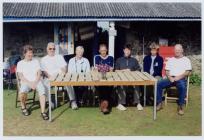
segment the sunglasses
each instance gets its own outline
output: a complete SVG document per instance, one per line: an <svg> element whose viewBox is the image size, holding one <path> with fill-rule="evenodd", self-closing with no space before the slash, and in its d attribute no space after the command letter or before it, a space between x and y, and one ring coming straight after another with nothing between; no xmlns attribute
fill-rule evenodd
<svg viewBox="0 0 204 140"><path fill-rule="evenodd" d="M55 50L55 48L49 48L49 50Z"/></svg>

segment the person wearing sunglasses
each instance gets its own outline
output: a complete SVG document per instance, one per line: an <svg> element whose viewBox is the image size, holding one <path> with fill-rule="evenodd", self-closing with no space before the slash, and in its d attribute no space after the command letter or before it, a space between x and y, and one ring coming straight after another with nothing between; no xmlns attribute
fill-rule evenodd
<svg viewBox="0 0 204 140"><path fill-rule="evenodd" d="M58 74L65 74L67 71L67 64L62 55L59 55L55 54L55 44L53 42L49 42L47 46L47 55L42 58L41 61L41 68L45 76L44 81L45 86L47 91L49 87L49 78L50 78ZM65 87L69 96L69 98L71 102L71 108L74 110L76 110L78 107L75 100L75 95L72 87Z"/></svg>

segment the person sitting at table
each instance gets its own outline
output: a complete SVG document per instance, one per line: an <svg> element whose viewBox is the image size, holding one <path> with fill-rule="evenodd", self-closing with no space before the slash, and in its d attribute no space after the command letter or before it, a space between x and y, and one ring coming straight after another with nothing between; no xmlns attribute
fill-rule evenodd
<svg viewBox="0 0 204 140"><path fill-rule="evenodd" d="M151 50L149 55L148 53L148 55L144 57L143 62L143 68L144 72L146 72L155 77L156 79L160 80L162 77L163 62L163 58L159 55L158 51L159 49L159 45L154 42L152 44L151 42L150 48ZM147 101L149 104L153 104L153 87L151 86L147 86Z"/></svg>
<svg viewBox="0 0 204 140"><path fill-rule="evenodd" d="M150 48L151 50L149 55L145 56L143 62L143 66L144 72L146 72L158 79L160 79L162 76L163 62L163 58L159 55L158 51L159 49L159 45L154 42L152 44L151 42Z"/></svg>
<svg viewBox="0 0 204 140"><path fill-rule="evenodd" d="M44 73L45 77L43 80L47 91L48 93L49 83L49 79L54 76L58 74L65 74L67 71L67 64L64 59L62 55L59 55L55 54L55 44L53 42L49 42L47 46L47 55L42 58L41 61L41 68ZM75 95L72 87L66 87L69 97L71 104L71 108L74 110L78 108L75 99Z"/></svg>
<svg viewBox="0 0 204 140"><path fill-rule="evenodd" d="M24 59L18 62L17 65L17 73L19 77L20 81L20 87L19 91L20 99L22 114L25 116L31 115L30 114L26 107L27 93L32 89L33 90L37 90L39 97L41 112L41 116L43 119L44 120L48 120L49 118L46 112L45 113L46 94L44 86L41 80L41 70L39 61L35 59L33 59L33 47L30 45L26 45L23 47L23 51Z"/></svg>
<svg viewBox="0 0 204 140"><path fill-rule="evenodd" d="M176 86L176 87L178 90L178 94L179 98L178 103L178 108L177 110L179 115L184 115L184 109L183 104L185 103L186 89L187 84L186 77L189 76L190 73L192 69L191 63L189 59L183 55L183 48L181 44L176 44L175 47L174 52L175 50L175 56L171 58L167 61L165 69L167 78L162 80L158 81L157 88L157 111L161 110L162 108L162 97L163 89L168 88L166 87Z"/></svg>
<svg viewBox="0 0 204 140"><path fill-rule="evenodd" d="M113 71L113 65L114 61L113 57L108 55L107 52L108 52L106 44L103 43L99 45L99 51L100 55L96 55L94 58L94 69L98 71L99 72L104 72L105 69L105 72ZM98 86L100 87L96 87L97 92L99 93L100 107L101 112L105 115L110 113L111 104L110 106L111 96L113 88L108 86Z"/></svg>
<svg viewBox="0 0 204 140"><path fill-rule="evenodd" d="M115 71L140 71L141 69L138 62L135 58L131 57L131 51L132 49L130 44L128 44L123 48L124 56L119 58L116 60ZM139 110L143 110L143 108L141 104L140 103L140 98L139 93L140 91L138 86L134 87L130 86L122 86L118 87L118 104L116 108L119 110L121 110L123 111L128 109L124 106L126 103L126 93L128 90L129 89L133 89L135 91L133 95L134 99L134 104L137 104L137 109Z"/></svg>
<svg viewBox="0 0 204 140"><path fill-rule="evenodd" d="M74 74L85 73L90 72L90 64L88 59L83 57L84 51L84 50L83 46L77 46L76 49L75 54L76 52L76 56L70 59L69 61L68 68L68 72ZM83 100L82 98L84 93L89 91L87 86L80 86L82 87L77 86L79 87L74 87L74 90L76 94L77 104L83 104Z"/></svg>

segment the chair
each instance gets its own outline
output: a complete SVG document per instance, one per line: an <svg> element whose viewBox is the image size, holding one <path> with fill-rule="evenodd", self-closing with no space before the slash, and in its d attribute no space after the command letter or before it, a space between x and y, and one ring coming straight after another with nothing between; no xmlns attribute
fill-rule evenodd
<svg viewBox="0 0 204 140"><path fill-rule="evenodd" d="M20 102L19 99L20 83L20 79L18 73L19 72L14 73L16 74L17 87L16 96L16 101L15 105L16 109L18 106L18 102ZM36 90L32 90L29 92L33 92L33 97L32 98L28 98L27 101L28 103L32 103L32 105L35 105L35 102ZM33 102L30 102L31 101Z"/></svg>
<svg viewBox="0 0 204 140"><path fill-rule="evenodd" d="M178 100L178 95L179 94L175 94L177 95L176 97L174 93L173 95L172 93L172 89L173 90L177 92L177 90L175 86L173 87L167 88L164 93L165 93L165 105L167 105L168 100ZM186 97L185 98L186 104L185 104L187 108L189 97L189 84L190 78L189 77L191 76L188 76L187 79L187 86Z"/></svg>

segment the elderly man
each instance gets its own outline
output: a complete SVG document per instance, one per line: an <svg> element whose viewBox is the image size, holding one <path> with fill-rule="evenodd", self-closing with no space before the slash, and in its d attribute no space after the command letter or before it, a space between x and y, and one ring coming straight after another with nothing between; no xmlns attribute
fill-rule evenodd
<svg viewBox="0 0 204 140"><path fill-rule="evenodd" d="M38 60L33 59L33 49L31 45L25 45L23 49L24 59L18 62L17 65L17 72L19 76L20 80L20 89L19 94L20 92L20 98L22 114L25 116L31 115L30 114L30 113L26 108L27 93L32 89L34 90L36 89L39 95L39 98L41 110L41 115L44 120L48 120L49 118L47 114L45 112L45 106L46 98L45 94L46 94L44 86L41 80L41 72L40 65L38 61Z"/></svg>
<svg viewBox="0 0 204 140"><path fill-rule="evenodd" d="M116 60L115 71L140 71L141 69L138 62L135 58L131 57L131 49L132 49L130 44L128 44L123 48L124 56L119 58ZM119 96L118 102L118 106L116 107L118 110L125 111L127 108L123 105L126 104L126 91L128 91L128 89L133 89L134 91L134 95L133 93L134 99L134 104L137 104L137 109L139 110L143 110L143 108L140 103L139 90L140 92L138 85L137 87L125 86L120 86L122 87L118 87L118 98Z"/></svg>
<svg viewBox="0 0 204 140"><path fill-rule="evenodd" d="M192 69L191 63L189 59L183 55L183 48L181 44L176 44L175 47L175 56L171 58L168 60L165 68L166 72L167 79L160 80L158 83L157 88L157 111L161 110L162 108L162 93L163 89L168 87L175 86L177 87L178 91L179 98L178 103L178 114L180 115L184 115L184 111L183 104L185 103L186 89L186 78L190 73Z"/></svg>
<svg viewBox="0 0 204 140"><path fill-rule="evenodd" d="M48 79L57 74L64 73L66 73L67 69L67 64L64 59L63 56L55 54L55 44L51 42L47 44L47 55L42 58L41 61L41 66L42 70L44 73L46 77L45 79L44 77L44 83L46 87L47 91L49 87L49 81ZM76 104L75 97L75 93L74 95L73 88L71 87L66 87L71 103L71 106L73 110L77 109L78 108Z"/></svg>
<svg viewBox="0 0 204 140"><path fill-rule="evenodd" d="M107 52L108 52L106 44L103 43L99 45L99 53L101 54L94 57L94 69L95 69L100 72L106 72L113 71L113 61L114 61L113 57L108 55ZM101 93L99 93L100 107L101 111L105 116L105 114L109 114L110 112L111 105L110 104L111 99L111 95L113 91L113 89L112 87L104 86L99 86L101 87L96 87L96 90Z"/></svg>
<svg viewBox="0 0 204 140"><path fill-rule="evenodd" d="M75 54L76 52L76 56L70 59L69 61L68 68L68 72L71 73L75 73L79 74L80 73L85 73L90 72L90 64L88 60L88 59L83 57L84 50L83 46L77 46L76 49ZM83 94L88 91L88 88L86 87L74 87L74 88L76 95L78 105L79 103L81 104L83 103L82 98Z"/></svg>

